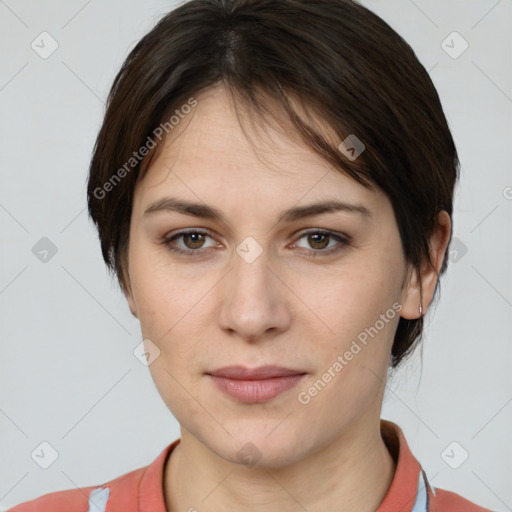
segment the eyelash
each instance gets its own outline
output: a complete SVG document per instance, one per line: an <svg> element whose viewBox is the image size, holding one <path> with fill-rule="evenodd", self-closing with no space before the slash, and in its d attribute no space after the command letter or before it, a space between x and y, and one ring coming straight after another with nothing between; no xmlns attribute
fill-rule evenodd
<svg viewBox="0 0 512 512"><path fill-rule="evenodd" d="M325 256L333 254L341 250L346 246L351 246L351 239L347 236L342 236L329 231L325 231L318 229L302 233L298 240L299 240L309 235L326 235L339 241L340 243L336 246L329 249L314 250L314 249L309 250L305 249L304 250L308 251L312 257ZM182 255L197 256L202 254L201 248L195 250L191 249L180 249L172 246L171 243L176 239L185 235L194 234L206 235L213 238L209 231L198 229L190 229L192 230L181 231L173 235L162 240L162 243L170 252Z"/></svg>

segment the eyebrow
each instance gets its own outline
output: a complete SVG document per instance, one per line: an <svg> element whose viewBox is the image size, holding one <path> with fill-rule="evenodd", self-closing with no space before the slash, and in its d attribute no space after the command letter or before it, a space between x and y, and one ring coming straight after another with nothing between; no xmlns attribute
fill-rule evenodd
<svg viewBox="0 0 512 512"><path fill-rule="evenodd" d="M298 206L282 211L278 218L278 222L292 222L304 218L316 215L340 211L361 215L366 218L372 218L372 212L367 208L360 204L354 204L336 200L327 200L302 206ZM157 212L166 211L173 211L179 213L196 217L224 222L223 215L221 211L216 208L203 203L197 203L171 197L164 197L150 204L148 208L144 211L144 216Z"/></svg>

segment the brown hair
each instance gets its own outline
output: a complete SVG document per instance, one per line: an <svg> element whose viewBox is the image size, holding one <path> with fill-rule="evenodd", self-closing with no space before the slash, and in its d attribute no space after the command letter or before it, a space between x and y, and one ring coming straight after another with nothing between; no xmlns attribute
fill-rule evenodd
<svg viewBox="0 0 512 512"><path fill-rule="evenodd" d="M285 113L302 140L342 172L368 187L377 186L388 196L393 206L406 259L419 272L421 263L430 262L429 239L436 224L436 216L442 209L452 216L452 198L460 164L452 137L435 87L410 46L385 22L366 8L351 0L190 0L165 15L128 55L114 81L108 97L105 117L94 147L88 181L88 207L90 216L98 228L103 258L124 292L128 289L125 274L130 221L135 183L142 177L162 145L162 126L168 133L172 128L171 116L194 95L214 85L222 84L256 112L279 119ZM353 133L366 148L357 159L352 159L335 144L329 143L315 127L300 116L289 100L296 98L334 129L340 142ZM392 349L392 367L396 368L413 350L415 340L422 335L423 321L400 318ZM269 97L280 106L280 112L267 106ZM447 250L439 274L446 272Z"/></svg>

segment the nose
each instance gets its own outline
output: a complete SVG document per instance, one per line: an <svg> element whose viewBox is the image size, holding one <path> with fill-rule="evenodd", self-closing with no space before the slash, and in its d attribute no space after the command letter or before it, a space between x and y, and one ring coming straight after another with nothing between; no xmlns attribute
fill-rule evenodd
<svg viewBox="0 0 512 512"><path fill-rule="evenodd" d="M220 290L221 304L219 314L219 322L222 329L248 342L256 342L283 332L289 328L291 320L291 314L290 303L292 294L284 283L283 277L279 275L279 271L268 256L268 251L264 249L256 259L247 258L243 252L234 252L232 260L232 268L226 277Z"/></svg>

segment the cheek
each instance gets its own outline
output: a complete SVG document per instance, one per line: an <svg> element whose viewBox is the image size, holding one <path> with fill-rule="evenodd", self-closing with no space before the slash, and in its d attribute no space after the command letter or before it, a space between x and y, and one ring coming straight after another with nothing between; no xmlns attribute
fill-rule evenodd
<svg viewBox="0 0 512 512"><path fill-rule="evenodd" d="M313 410L318 418L318 429L329 425L334 429L353 415L361 414L376 400L384 385L394 334L399 318L400 305L396 300L394 274L385 272L386 265L361 266L348 268L337 276L337 280L323 283L328 288L328 292L313 294L317 308L316 312L322 321L315 324L322 329L313 344L317 372L301 390L311 399L309 413Z"/></svg>
<svg viewBox="0 0 512 512"><path fill-rule="evenodd" d="M130 280L132 285L133 295L142 329L143 335L151 339L155 338L155 343L170 336L174 327L178 324L190 313L195 314L201 298L204 294L204 280L192 280L183 278L182 272L173 268L161 247L157 249L146 242L139 244L135 238L130 249Z"/></svg>
<svg viewBox="0 0 512 512"><path fill-rule="evenodd" d="M318 335L318 342L325 347L330 347L338 351L344 351L357 336L364 341L365 333L377 324L379 339L388 338L393 334L398 318L396 310L398 305L400 282L400 266L390 257L384 255L380 257L356 258L349 261L336 272L330 271L323 275L319 273L312 278L302 276L297 294L303 297L313 315L309 314L325 335ZM386 315L384 321L380 319L382 314Z"/></svg>

